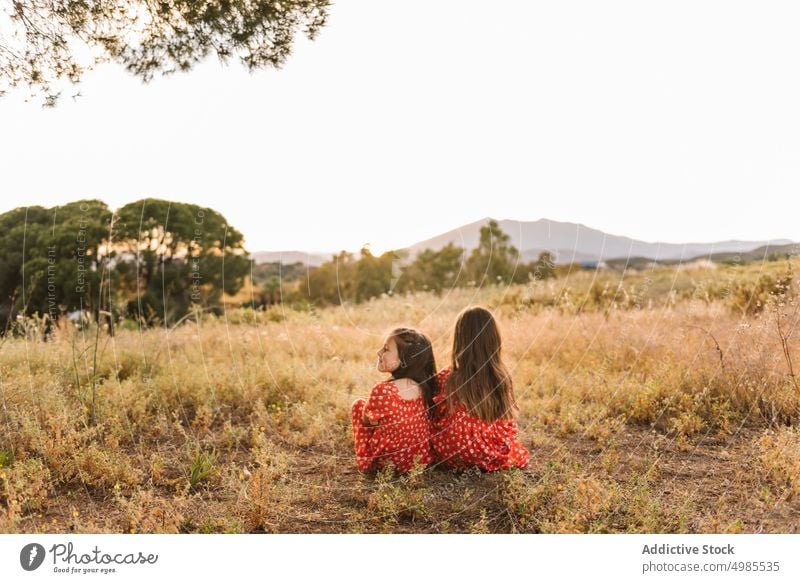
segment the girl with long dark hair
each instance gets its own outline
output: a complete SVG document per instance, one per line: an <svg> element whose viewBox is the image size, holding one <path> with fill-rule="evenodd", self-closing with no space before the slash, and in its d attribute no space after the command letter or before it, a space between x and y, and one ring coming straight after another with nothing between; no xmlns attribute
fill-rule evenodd
<svg viewBox="0 0 800 583"><path fill-rule="evenodd" d="M389 333L378 353L377 371L391 374L388 380L378 383L373 387L367 400L359 399L353 403L351 411L357 466L363 471L383 468L390 461L399 472L407 472L417 463L427 466L434 459L430 444L430 419L434 403L433 398L437 388L436 379L436 366L430 340L420 332L409 328L398 328Z"/></svg>
<svg viewBox="0 0 800 583"><path fill-rule="evenodd" d="M518 428L515 418L518 410L514 395L512 379L501 358L501 340L498 326L491 312L479 306L464 310L459 316L455 326L451 364L437 375L439 391L434 398L436 407L432 430L432 445L437 458L448 467L479 467L485 470L493 470L528 466L529 453L517 440Z"/></svg>

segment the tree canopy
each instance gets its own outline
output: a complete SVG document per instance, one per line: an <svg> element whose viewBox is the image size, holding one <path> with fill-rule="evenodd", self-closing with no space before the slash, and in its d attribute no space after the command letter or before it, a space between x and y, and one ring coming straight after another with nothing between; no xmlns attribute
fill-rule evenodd
<svg viewBox="0 0 800 583"><path fill-rule="evenodd" d="M111 245L116 261L117 289L123 290L126 296L134 298L128 304L127 312L140 320L150 322L155 319L167 322L177 320L188 312L193 304L208 306L219 306L223 292L234 294L241 288L250 268L249 259L243 245L243 235L227 223L220 213L197 205L156 199L145 199L127 204L117 210Z"/></svg>
<svg viewBox="0 0 800 583"><path fill-rule="evenodd" d="M83 309L93 311L98 308L100 282L103 264L107 257L102 251L109 235L111 212L101 200L83 200L49 210L39 206L14 209L0 215L0 316L2 320L0 331L8 327L10 316L19 313L35 313L57 315L62 310L69 311Z"/></svg>
<svg viewBox="0 0 800 583"><path fill-rule="evenodd" d="M38 206L18 208L0 215L0 334L6 331L17 315L45 315L56 321L65 312L86 311L99 321L102 312L113 321L126 317L149 324L161 323L168 324L179 320L196 306L219 311L225 293L234 295L241 289L250 270L249 258L243 244L243 236L216 211L196 205L155 199L144 199L125 205L114 213L100 200L83 200L48 209Z"/></svg>
<svg viewBox="0 0 800 583"><path fill-rule="evenodd" d="M466 262L466 270L470 278L479 286L489 283L512 283L526 281L528 277L528 272L520 260L520 253L510 242L510 236L502 231L496 221L492 220L481 228L479 244L472 252Z"/></svg>
<svg viewBox="0 0 800 583"><path fill-rule="evenodd" d="M326 21L330 0L0 0L0 95L12 87L27 86L35 93L44 92L47 105L54 105L60 93L57 89L61 81L77 83L86 70L101 62L117 62L147 82L156 73L166 74L188 70L208 56L215 55L224 62L236 57L250 70L281 66L290 55L296 34L303 34L313 40Z"/></svg>

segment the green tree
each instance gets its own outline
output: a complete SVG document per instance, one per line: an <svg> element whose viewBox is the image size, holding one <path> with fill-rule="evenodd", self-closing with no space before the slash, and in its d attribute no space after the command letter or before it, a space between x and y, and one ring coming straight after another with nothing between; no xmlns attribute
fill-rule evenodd
<svg viewBox="0 0 800 583"><path fill-rule="evenodd" d="M220 213L197 205L154 199L144 199L124 206L117 211L112 242L118 285L130 299L129 312L140 319L170 323L186 315L193 305L219 309L223 292L233 295L240 290L250 270L249 257L243 246L243 235L230 225Z"/></svg>
<svg viewBox="0 0 800 583"><path fill-rule="evenodd" d="M402 273L398 263L403 256L397 251L390 251L378 256L373 255L368 248L363 247L357 260L352 254L345 251L333 256L332 260L314 269L309 273L307 291L310 301L325 304L340 305L347 302L363 302L386 293L391 293ZM292 293L290 300L295 301L300 299Z"/></svg>
<svg viewBox="0 0 800 583"><path fill-rule="evenodd" d="M509 283L527 280L527 271L521 268L518 250L510 242L510 237L502 231L496 221L490 220L488 224L481 227L479 245L471 253L466 263L466 271L470 279L478 286L489 284Z"/></svg>
<svg viewBox="0 0 800 583"><path fill-rule="evenodd" d="M539 255L537 261L531 265L533 279L538 280L549 279L547 278L555 277L555 263L553 254L549 251L542 251Z"/></svg>
<svg viewBox="0 0 800 583"><path fill-rule="evenodd" d="M324 263L309 273L307 291L309 300L323 304L329 304L338 305L345 302L355 301L355 283L356 260L352 254L346 251L342 252L333 256L331 261Z"/></svg>
<svg viewBox="0 0 800 583"><path fill-rule="evenodd" d="M56 280L61 287L60 300L68 312L83 308L91 311L96 320L99 320L100 310L109 311L109 291L110 251L107 245L111 230L112 212L104 202L97 200L81 200L51 209L53 229L51 243L56 252L57 258L55 262Z"/></svg>
<svg viewBox="0 0 800 583"><path fill-rule="evenodd" d="M307 276L315 268L308 266L301 262L285 264L279 261L259 264L254 264L251 268L252 283L258 288L258 299L253 307L274 305L284 302L301 301L305 300L299 288L307 289Z"/></svg>
<svg viewBox="0 0 800 583"><path fill-rule="evenodd" d="M367 247L361 249L361 256L356 265L355 274L355 298L358 303L392 291L393 275L393 267L398 259L397 252L390 251L378 256L373 255Z"/></svg>
<svg viewBox="0 0 800 583"><path fill-rule="evenodd" d="M260 304L264 306L269 306L281 303L282 289L282 280L277 276L272 275L260 285Z"/></svg>
<svg viewBox="0 0 800 583"><path fill-rule="evenodd" d="M108 253L106 243L110 230L111 212L101 200L82 200L50 209L38 206L18 208L0 215L0 310L3 318L2 330L7 329L10 322L16 315L45 314L56 320L62 311L88 310L98 319L100 310L107 309L108 297L101 293L101 281L106 278L104 290L108 291Z"/></svg>
<svg viewBox="0 0 800 583"><path fill-rule="evenodd" d="M25 311L30 297L30 290L36 287L46 269L46 258L42 258L41 249L46 246L47 232L46 225L50 216L46 208L36 206L18 208L0 215L0 308L3 318L3 326L0 330L6 331L18 313Z"/></svg>
<svg viewBox="0 0 800 583"><path fill-rule="evenodd" d="M116 62L147 82L156 73L166 74L189 69L212 54L224 62L235 57L250 70L268 67L281 67L291 52L295 36L298 32L313 40L326 21L330 0L66 0L54 2L44 0L0 1L0 8L8 4L8 10L0 10L0 30L7 29L0 42L0 94L12 86L26 86L36 92L43 91L50 106L59 98L55 87L63 80L77 84L84 72L99 62ZM82 60L76 55L88 50L94 61Z"/></svg>
<svg viewBox="0 0 800 583"><path fill-rule="evenodd" d="M446 289L454 288L465 281L463 260L464 249L456 246L450 242L444 247L438 251L426 249L417 254L414 260L404 270L402 276L402 289L420 291L429 290L439 293Z"/></svg>

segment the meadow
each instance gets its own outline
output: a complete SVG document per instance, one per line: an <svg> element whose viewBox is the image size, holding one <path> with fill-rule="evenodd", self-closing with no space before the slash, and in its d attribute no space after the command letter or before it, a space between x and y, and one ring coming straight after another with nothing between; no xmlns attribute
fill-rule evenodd
<svg viewBox="0 0 800 583"><path fill-rule="evenodd" d="M36 320L19 321L0 344L0 533L115 533L408 532L659 533L800 532L800 409L797 270L798 259L739 265L699 264L631 272L581 271L531 284L384 297L361 304L314 309L227 310L222 317L202 316L169 328L138 329L135 325L120 326L113 337L91 325L80 329L63 324L45 341ZM354 467L349 405L383 377L374 368L384 332L397 325L415 326L433 338L439 368L448 364L453 322L460 309L475 304L491 307L498 319L520 409L521 440L532 454L527 470L457 473L433 467L398 476L387 471L365 476Z"/></svg>

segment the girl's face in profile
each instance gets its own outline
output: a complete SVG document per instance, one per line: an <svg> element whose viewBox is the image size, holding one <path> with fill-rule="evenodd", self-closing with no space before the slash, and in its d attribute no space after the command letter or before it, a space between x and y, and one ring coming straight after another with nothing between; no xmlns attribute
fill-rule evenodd
<svg viewBox="0 0 800 583"><path fill-rule="evenodd" d="M393 337L386 339L382 348L377 353L378 358L377 369L380 372L391 372L398 368L400 361L397 345Z"/></svg>

